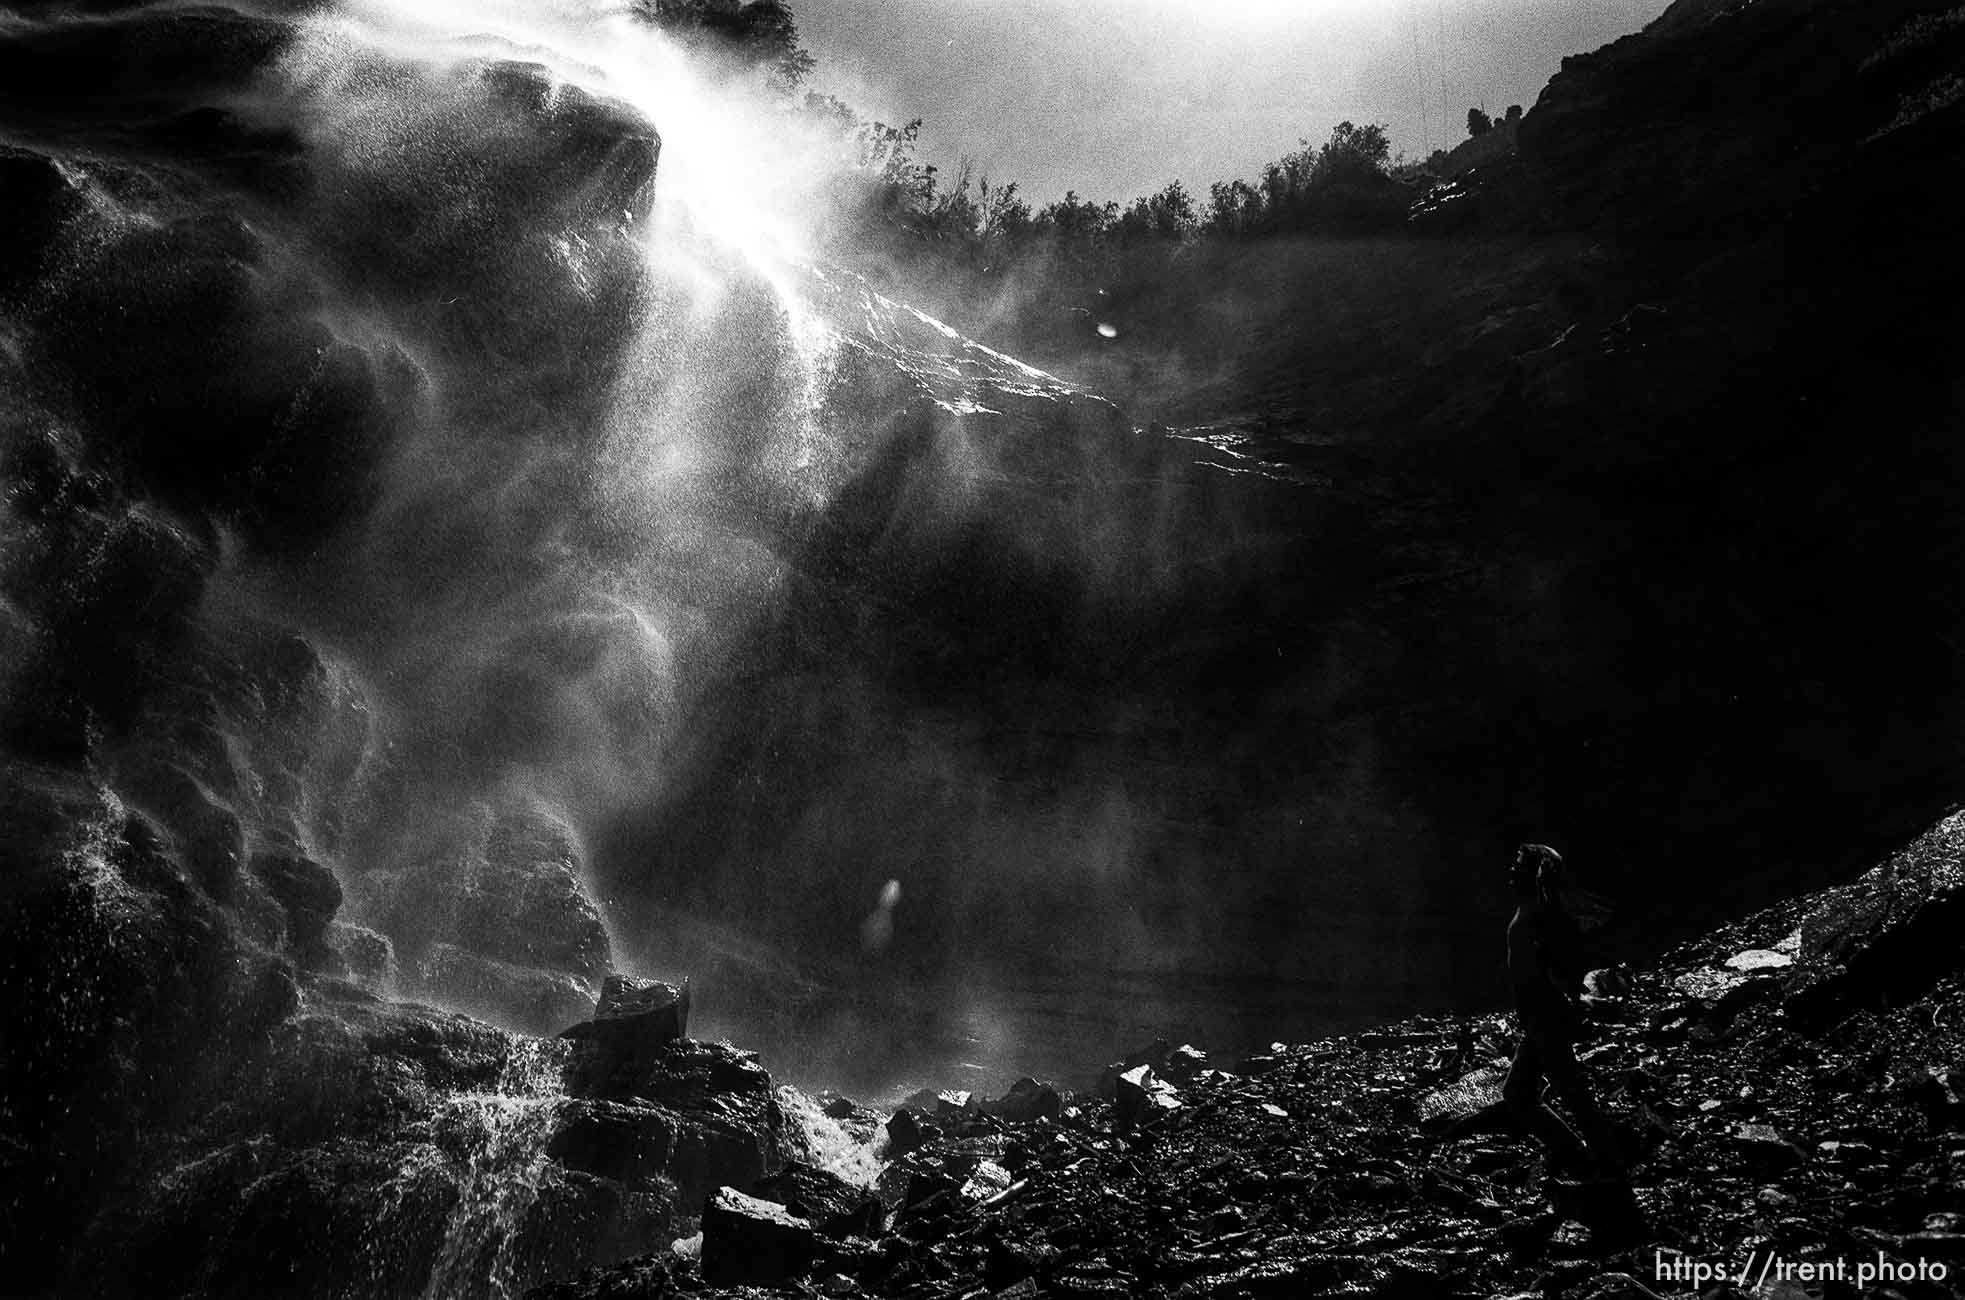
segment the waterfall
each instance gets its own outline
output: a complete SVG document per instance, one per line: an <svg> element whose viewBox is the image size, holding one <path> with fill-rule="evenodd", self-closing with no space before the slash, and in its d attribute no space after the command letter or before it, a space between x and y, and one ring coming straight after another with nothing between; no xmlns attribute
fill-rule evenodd
<svg viewBox="0 0 1965 1300"><path fill-rule="evenodd" d="M511 1054L495 1090L444 1095L430 1122L434 1138L449 1158L447 1171L456 1183L460 1197L448 1220L424 1296L426 1300L460 1300L464 1297L513 1300L537 1279L528 1275L519 1253L527 1217L556 1173L546 1149L561 1104L560 1079L566 1044L553 1040L513 1039Z"/></svg>

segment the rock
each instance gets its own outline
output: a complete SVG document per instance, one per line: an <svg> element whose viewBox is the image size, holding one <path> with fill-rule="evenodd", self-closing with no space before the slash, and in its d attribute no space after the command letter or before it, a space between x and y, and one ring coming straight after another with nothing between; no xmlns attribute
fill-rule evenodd
<svg viewBox="0 0 1965 1300"><path fill-rule="evenodd" d="M703 1216L702 1272L705 1280L717 1285L770 1284L790 1280L808 1272L817 1248L813 1225L776 1203L748 1196L730 1187L721 1187L708 1199Z"/></svg>
<svg viewBox="0 0 1965 1300"><path fill-rule="evenodd" d="M777 1154L778 1142L771 1116L736 1103L729 1114L714 1108L681 1110L642 1100L614 1101L579 1099L563 1105L546 1150L566 1168L619 1184L650 1220L649 1236L678 1228L684 1216L719 1186L756 1184ZM648 1240L645 1249L661 1243Z"/></svg>
<svg viewBox="0 0 1965 1300"><path fill-rule="evenodd" d="M564 1078L571 1099L561 1103L548 1150L564 1167L619 1184L625 1192L623 1206L642 1202L650 1227L635 1229L643 1235L671 1227L720 1186L753 1187L781 1159L783 1119L770 1078L750 1055L725 1046L684 1040L660 1046L651 1055L611 1074L597 1071L597 1048L577 1041Z"/></svg>
<svg viewBox="0 0 1965 1300"><path fill-rule="evenodd" d="M981 1112L980 1104L971 1091L958 1089L938 1090L921 1088L903 1100L897 1109L910 1112L918 1116L931 1118L944 1125L968 1119Z"/></svg>
<svg viewBox="0 0 1965 1300"><path fill-rule="evenodd" d="M1207 1066L1207 1053L1189 1044L1183 1044L1168 1053L1165 1064L1160 1073L1172 1083L1183 1086L1193 1081Z"/></svg>
<svg viewBox="0 0 1965 1300"><path fill-rule="evenodd" d="M1584 989L1594 996L1610 998L1627 996L1633 988L1629 967L1620 965L1590 971L1584 977Z"/></svg>
<svg viewBox="0 0 1965 1300"><path fill-rule="evenodd" d="M1704 1046L1724 1041L1739 1031L1736 1021L1748 1008L1781 1000L1781 985L1771 973L1730 971L1712 967L1701 967L1678 974L1671 986L1682 999L1652 1015L1645 1031L1647 1042L1664 1047L1687 1039Z"/></svg>
<svg viewBox="0 0 1965 1300"><path fill-rule="evenodd" d="M395 956L393 946L387 936L370 929L343 921L335 921L328 926L324 939L326 945L339 954L351 977L360 983L373 987L386 987L395 975Z"/></svg>
<svg viewBox="0 0 1965 1300"><path fill-rule="evenodd" d="M297 851L256 852L250 859L249 870L260 880L286 913L288 942L296 954L304 958L323 949L327 929L343 899L342 887L332 871Z"/></svg>
<svg viewBox="0 0 1965 1300"><path fill-rule="evenodd" d="M978 1161L968 1175L955 1190L956 1198L963 1202L971 1205L987 1201L1002 1193L1011 1186L1014 1180L1009 1171L996 1161L986 1159Z"/></svg>
<svg viewBox="0 0 1965 1300"><path fill-rule="evenodd" d="M1165 1039L1159 1039L1129 1053L1121 1061L1108 1064L1102 1072L1097 1088L1099 1099L1111 1101L1116 1097L1118 1075L1143 1065L1154 1069L1156 1073L1164 1067L1171 1048Z"/></svg>
<svg viewBox="0 0 1965 1300"><path fill-rule="evenodd" d="M1770 949L1749 949L1737 953L1725 960L1724 965L1730 970L1746 972L1784 968L1792 965L1794 960L1792 954Z"/></svg>
<svg viewBox="0 0 1965 1300"><path fill-rule="evenodd" d="M681 1122L677 1115L653 1104L585 1099L568 1104L549 1144L549 1153L565 1167L628 1184L645 1183L675 1168ZM727 1176L716 1178L714 1186L729 1181Z"/></svg>
<svg viewBox="0 0 1965 1300"><path fill-rule="evenodd" d="M1511 1127L1500 1091L1507 1071L1497 1068L1486 1068L1469 1074L1456 1081L1421 1096L1417 1103L1417 1117L1422 1130L1447 1136L1465 1136L1482 1131L1506 1131Z"/></svg>
<svg viewBox="0 0 1965 1300"><path fill-rule="evenodd" d="M1758 1168L1774 1170L1788 1168L1799 1164L1806 1158L1804 1152L1786 1135L1772 1125L1757 1123L1741 1123L1734 1128L1730 1136L1733 1148Z"/></svg>
<svg viewBox="0 0 1965 1300"><path fill-rule="evenodd" d="M1114 1108L1116 1126L1122 1130L1147 1123L1179 1109L1181 1105L1178 1090L1155 1074L1150 1066L1141 1065L1118 1075L1116 1082Z"/></svg>
<svg viewBox="0 0 1965 1300"><path fill-rule="evenodd" d="M1750 977L1743 973L1708 967L1698 967L1675 976L1671 984L1672 990L1682 998L1710 1007L1730 993L1745 985Z"/></svg>
<svg viewBox="0 0 1965 1300"><path fill-rule="evenodd" d="M825 1170L795 1160L753 1184L751 1195L784 1206L791 1214L809 1222L818 1233L829 1236L868 1235L878 1230L882 1215L880 1203L869 1191Z"/></svg>
<svg viewBox="0 0 1965 1300"><path fill-rule="evenodd" d="M576 977L563 973L513 965L449 943L433 944L418 970L420 987L430 996L455 1009L528 1033L549 1034L585 1013L591 1000L588 990Z"/></svg>
<svg viewBox="0 0 1965 1300"><path fill-rule="evenodd" d="M981 1103L970 1090L953 1089L940 1092L936 1095L931 1117L945 1130L959 1134L972 1127L982 1115Z"/></svg>
<svg viewBox="0 0 1965 1300"><path fill-rule="evenodd" d="M1945 975L1965 967L1965 949L1957 938L1965 928L1965 809L1944 818L1913 843L1848 886L1826 892L1803 920L1799 955L1785 989L1784 1011L1804 1031L1821 1032L1864 1006L1899 1006L1923 996Z"/></svg>
<svg viewBox="0 0 1965 1300"><path fill-rule="evenodd" d="M1904 1085L1904 1095L1927 1115L1937 1130L1955 1130L1965 1126L1965 1072L1955 1068L1921 1070Z"/></svg>
<svg viewBox="0 0 1965 1300"><path fill-rule="evenodd" d="M606 979L593 1018L563 1030L560 1036L577 1044L569 1086L584 1096L624 1098L662 1094L674 1086L673 1069L683 1058L693 1058L706 1074L701 1083L707 1091L768 1092L768 1076L747 1053L735 1053L727 1058L697 1054L684 1036L690 1022L690 987L614 974Z"/></svg>
<svg viewBox="0 0 1965 1300"><path fill-rule="evenodd" d="M888 1160L897 1159L917 1149L940 1134L939 1128L920 1119L915 1111L903 1108L896 1111L886 1124Z"/></svg>
<svg viewBox="0 0 1965 1300"><path fill-rule="evenodd" d="M664 1043L686 1037L690 998L687 980L679 987L654 980L611 974L605 979L594 1017L595 1037L625 1043Z"/></svg>
<svg viewBox="0 0 1965 1300"><path fill-rule="evenodd" d="M244 858L244 835L238 815L201 782L177 764L157 761L136 762L118 774L118 790L165 827L196 882L216 901L223 903L234 899Z"/></svg>
<svg viewBox="0 0 1965 1300"><path fill-rule="evenodd" d="M1040 1119L1057 1119L1062 1110L1062 1097L1055 1087L1026 1076L1017 1080L1001 1098L983 1104L982 1109L985 1113L1009 1123L1020 1124L1030 1123Z"/></svg>
<svg viewBox="0 0 1965 1300"><path fill-rule="evenodd" d="M570 828L544 811L529 810L502 815L491 827L482 850L481 864L459 903L453 939L459 945L511 964L563 972L589 979L601 976L609 968L610 946L604 924L583 883L581 858Z"/></svg>

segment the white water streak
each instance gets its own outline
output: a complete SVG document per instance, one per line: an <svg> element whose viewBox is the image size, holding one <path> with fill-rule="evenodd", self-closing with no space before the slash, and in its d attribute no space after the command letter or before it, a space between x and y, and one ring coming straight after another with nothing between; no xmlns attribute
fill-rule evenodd
<svg viewBox="0 0 1965 1300"><path fill-rule="evenodd" d="M460 1192L424 1294L425 1300L464 1300L468 1297L513 1300L537 1279L528 1276L518 1250L526 1219L541 1195L559 1176L546 1151L561 1102L560 1073L564 1060L564 1043L517 1038L495 1091L444 1096L435 1120L439 1132L462 1144L450 1170Z"/></svg>

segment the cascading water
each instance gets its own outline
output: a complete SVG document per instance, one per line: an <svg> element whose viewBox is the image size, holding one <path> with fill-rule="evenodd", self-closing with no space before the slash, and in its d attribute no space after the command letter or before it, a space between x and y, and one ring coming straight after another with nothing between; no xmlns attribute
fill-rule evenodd
<svg viewBox="0 0 1965 1300"><path fill-rule="evenodd" d="M114 808L82 870L84 889L132 898L113 962L68 966L51 938L44 972L108 970L117 987L86 1006L102 1024L145 1026L143 1068L94 1045L19 1085L23 1096L114 1095L149 1179L132 1223L199 1205L225 1233L195 1250L145 1243L159 1294L235 1294L312 1261L315 1295L513 1295L544 1273L662 1244L721 1182L749 1185L788 1147L863 1182L867 1148L735 1051L697 1045L678 1067L679 1096L558 1089L556 1052L506 1031L553 1035L584 1017L608 972L697 977L696 1037L730 1034L815 1085L840 1061L878 1088L928 1057L976 1058L991 991L961 978L1004 937L1026 953L1131 941L1129 795L1110 775L1050 771L1041 755L1115 647L1137 645L1182 551L1168 523L1193 508L1113 410L824 264L816 225L851 150L743 76L681 53L626 5L350 3L307 10L158 4L0 25L0 107L24 144L0 144L32 273L0 264L0 401L7 458L4 685L34 706L6 720L40 758L74 765L53 805ZM34 1149L79 1191L48 1210L73 1239L95 1220L116 1144L79 1122ZM120 68L109 108L66 89ZM186 1156L170 1117L217 1115ZM993 1033L991 1069L1022 1074L1009 1033ZM108 1043L57 1017L33 1032Z"/></svg>
<svg viewBox="0 0 1965 1300"><path fill-rule="evenodd" d="M560 1089L567 1045L551 1041L517 1040L494 1091L444 1096L430 1121L436 1145L452 1154L450 1171L458 1190L458 1203L449 1216L425 1293L426 1300L450 1300L454 1297L483 1296L503 1300L519 1295L533 1280L518 1257L519 1238L546 1182L557 1175L546 1150L563 1097Z"/></svg>
<svg viewBox="0 0 1965 1300"><path fill-rule="evenodd" d="M850 608L905 609L906 592L972 552L1098 602L1149 602L1166 567L1163 502L1135 525L1101 495L1137 472L1116 412L817 261L818 215L847 160L844 143L739 77L710 74L624 5L437 6L348 3L309 18L241 104L251 121L297 133L323 179L321 200L272 214L302 263L319 268L333 332L413 373L401 427L380 461L378 497L346 547L311 559L304 593L286 572L237 574L262 614L302 625L357 663L385 717L389 757L358 834L340 855L355 917L393 936L409 992L538 1031L564 1020L568 978L592 992L596 969L537 943L448 919L480 891L483 828L531 818L563 827L564 860L616 936L614 963L675 976L707 965L728 1009L801 982L907 981L907 972L867 965L857 943L858 849L796 842L846 812L857 791L806 789L884 758L912 706L870 666ZM962 741L925 736L889 781L950 787L991 780ZM831 917L815 941L774 896L785 889L820 891ZM846 749L777 774L766 754L822 736ZM1036 837L1020 807L994 812L981 842ZM920 870L926 844L894 844L885 876ZM1087 886L1071 850L1029 874ZM1104 822L1116 812L1103 791L1066 819ZM987 883L968 916L1004 907ZM544 911L519 909L526 929L553 928ZM400 208L402 230L377 227Z"/></svg>

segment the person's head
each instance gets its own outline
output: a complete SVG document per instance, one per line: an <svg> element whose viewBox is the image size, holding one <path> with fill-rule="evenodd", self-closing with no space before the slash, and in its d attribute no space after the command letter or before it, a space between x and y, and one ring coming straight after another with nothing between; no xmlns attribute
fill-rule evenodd
<svg viewBox="0 0 1965 1300"><path fill-rule="evenodd" d="M1562 863L1561 855L1548 846L1539 844L1523 844L1518 847L1511 873L1511 884L1518 899L1530 901L1551 896L1559 880Z"/></svg>

